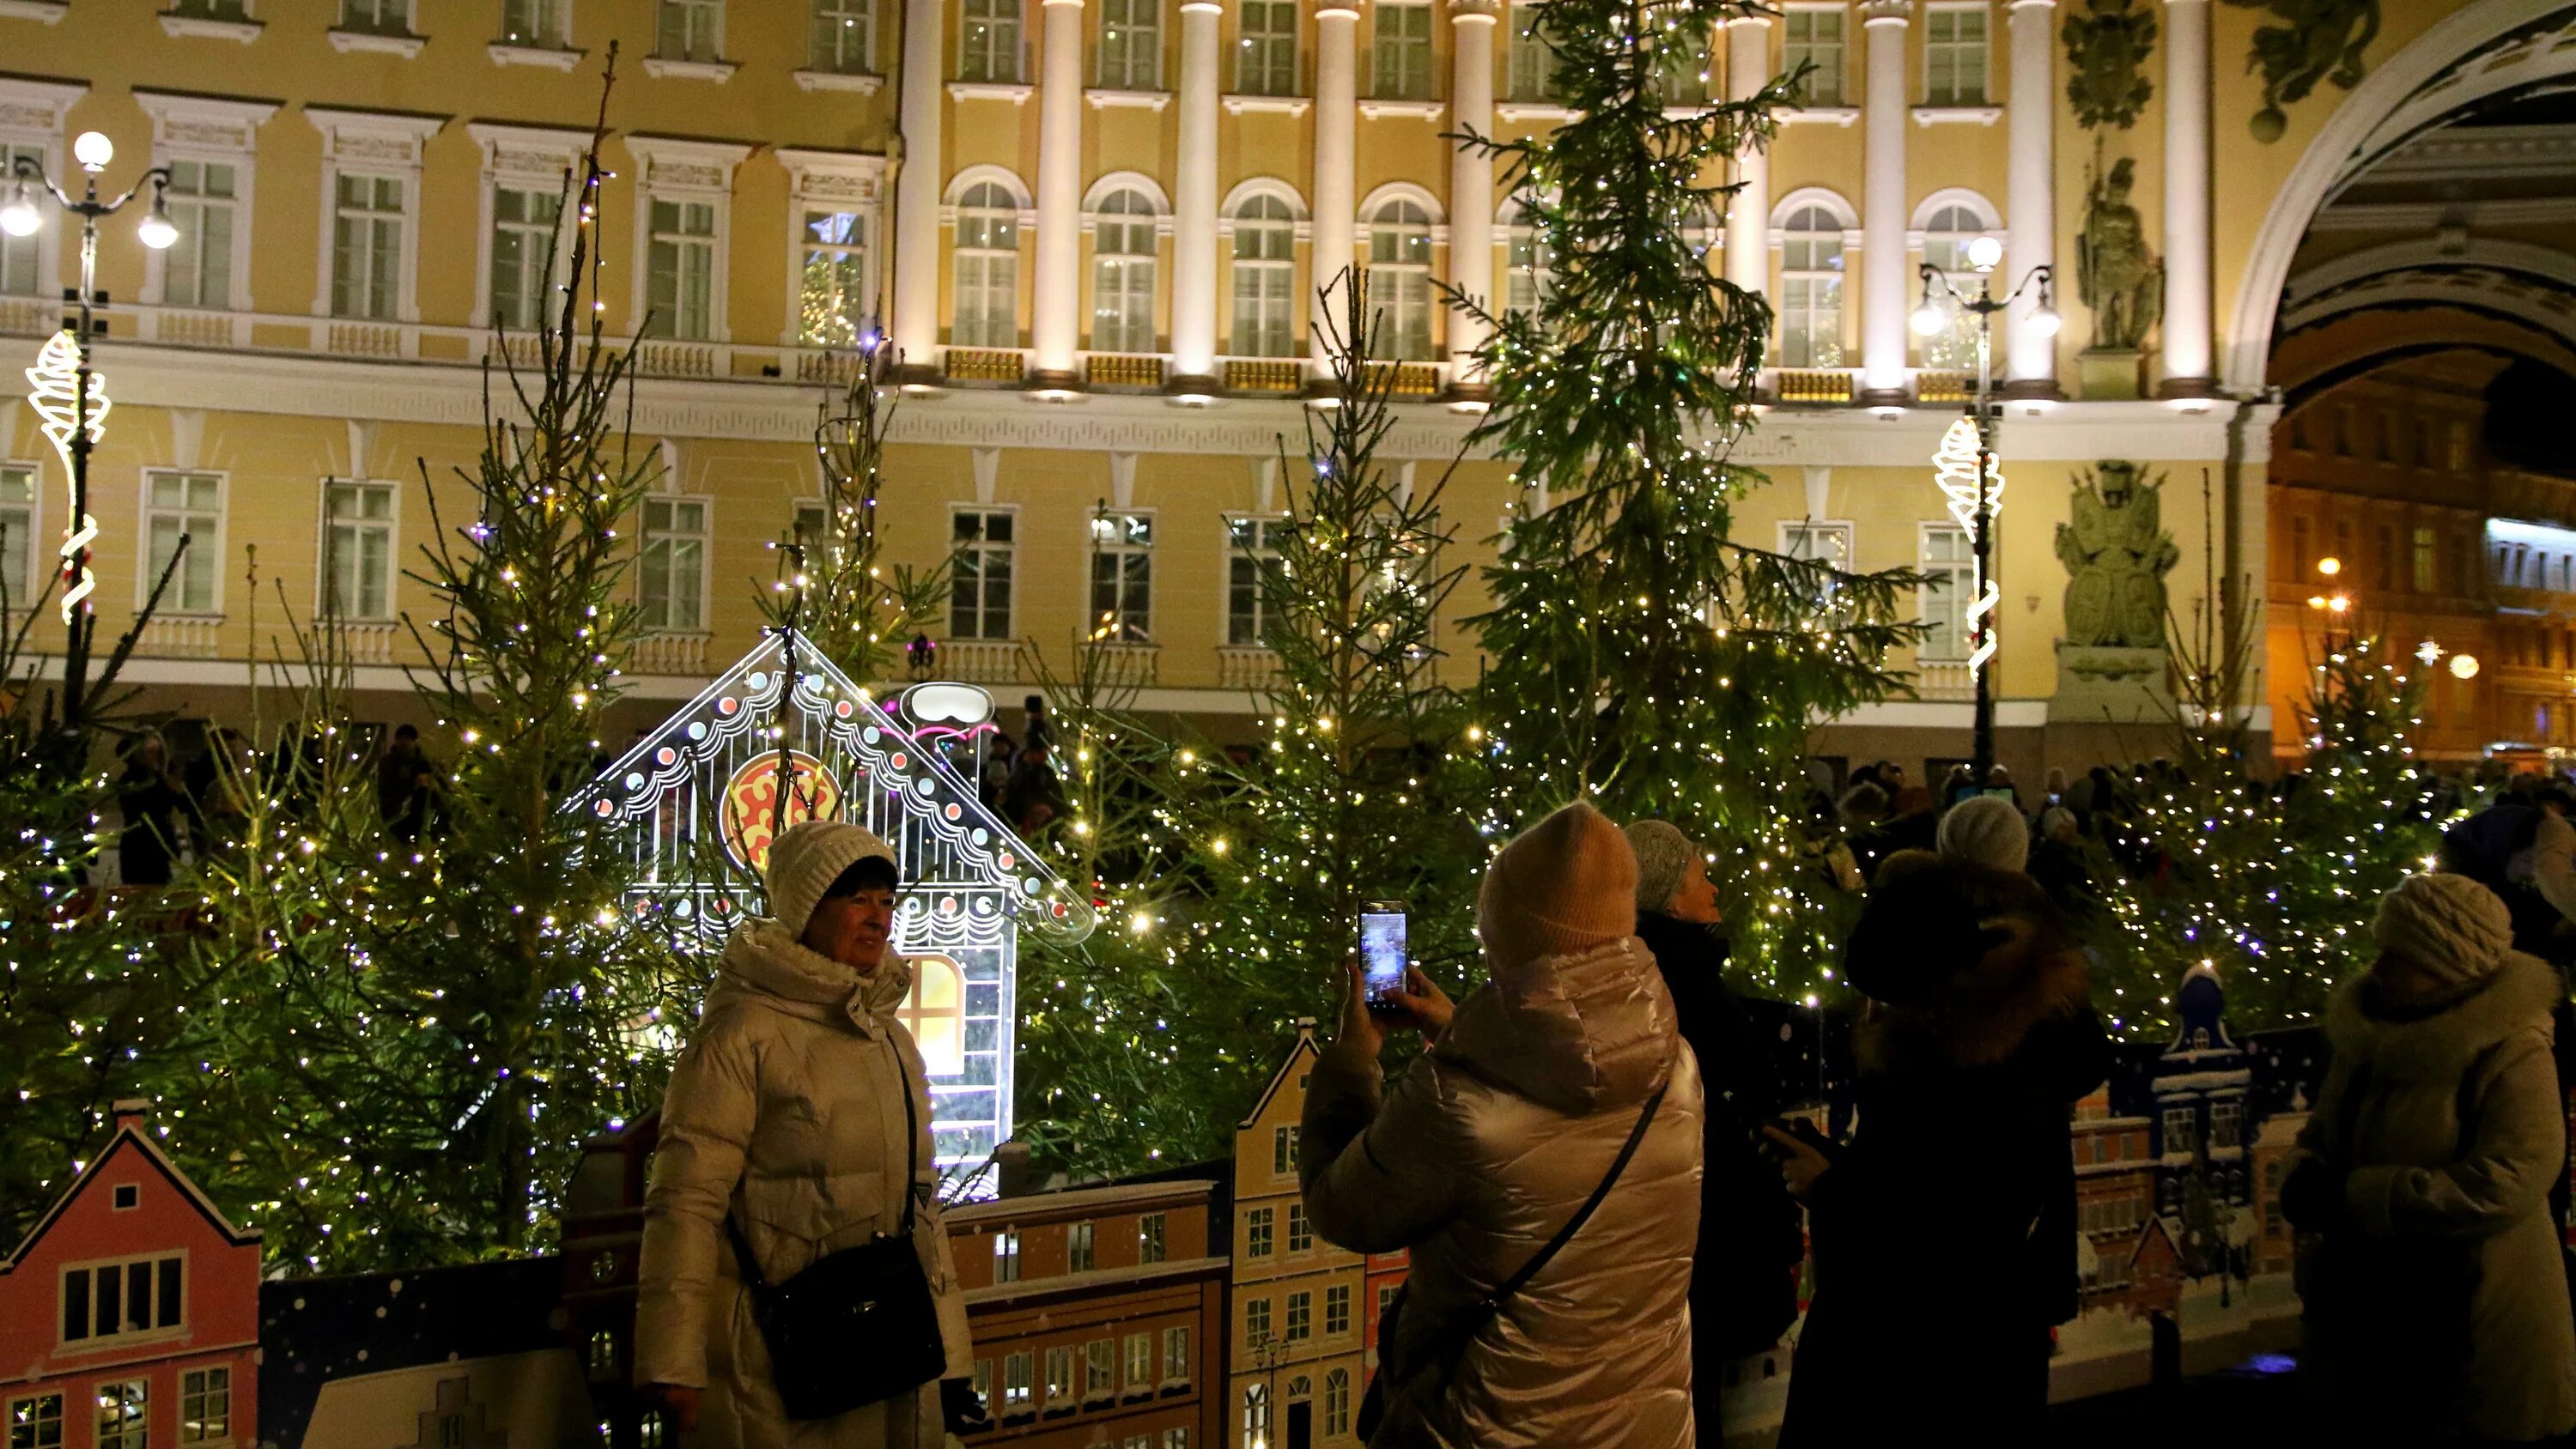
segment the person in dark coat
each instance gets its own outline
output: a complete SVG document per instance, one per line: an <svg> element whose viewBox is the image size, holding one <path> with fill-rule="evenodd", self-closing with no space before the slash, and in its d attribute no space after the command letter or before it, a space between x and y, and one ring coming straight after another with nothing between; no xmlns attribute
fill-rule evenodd
<svg viewBox="0 0 2576 1449"><path fill-rule="evenodd" d="M1050 746L1042 736L1025 744L1020 758L1006 782L1002 797L1002 814L1024 839L1043 828L1062 812L1064 802L1060 781L1050 762Z"/></svg>
<svg viewBox="0 0 2576 1449"><path fill-rule="evenodd" d="M1791 1188L1808 1206L1816 1284L1796 1353L1780 1444L1785 1449L1920 1441L1936 1427L1975 1433L1983 1444L2030 1445L2042 1442L2051 1327L2073 1317L2077 1306L2074 1173L2068 1126L2072 1105L2107 1077L2110 1048L2089 1003L2085 956L2029 877L1961 861L1909 855L1889 859L1845 948L1846 978L1871 999L1855 1033L1857 1136L1843 1147L1765 1129Z"/></svg>
<svg viewBox="0 0 2576 1449"><path fill-rule="evenodd" d="M1780 1111L1780 1088L1752 1022L1720 977L1731 950L1702 851L1675 825L1651 819L1629 825L1625 833L1638 860L1637 935L1651 952L1674 1003L1678 1028L1700 1062L1706 1100L1701 1217L1690 1296L1693 1333L1693 1399L1700 1443L1716 1445L1724 1438L1719 1396L1726 1364L1774 1346L1795 1318L1797 1278L1804 1251L1799 1210L1775 1170L1754 1145L1754 1129Z"/></svg>
<svg viewBox="0 0 2576 1449"><path fill-rule="evenodd" d="M179 843L178 819L187 802L184 786L166 761L166 747L158 733L145 733L128 754L126 768L117 781L118 799L124 822L119 839L120 878L127 885L168 885L172 877L172 865Z"/></svg>

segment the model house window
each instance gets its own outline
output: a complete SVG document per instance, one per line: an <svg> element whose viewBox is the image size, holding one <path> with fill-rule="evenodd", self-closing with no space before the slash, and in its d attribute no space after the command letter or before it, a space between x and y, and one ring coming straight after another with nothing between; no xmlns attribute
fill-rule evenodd
<svg viewBox="0 0 2576 1449"><path fill-rule="evenodd" d="M1258 1259L1271 1256L1274 1242L1274 1209L1266 1206L1248 1209L1246 1220L1246 1257Z"/></svg>
<svg viewBox="0 0 2576 1449"><path fill-rule="evenodd" d="M2166 1108L2163 1114L2163 1154L2167 1156L2193 1154L2198 1146L2195 1110L2188 1106Z"/></svg>
<svg viewBox="0 0 2576 1449"><path fill-rule="evenodd" d="M1242 0L1239 10L1236 90L1244 95L1290 96L1297 90L1297 6L1294 0Z"/></svg>
<svg viewBox="0 0 2576 1449"><path fill-rule="evenodd" d="M22 237L0 232L0 295L35 296L49 289L42 274L42 230ZM21 157L42 167L47 158L45 149L37 145L0 143L0 176L13 176ZM54 203L38 195L39 203L49 215Z"/></svg>
<svg viewBox="0 0 2576 1449"><path fill-rule="evenodd" d="M716 276L716 206L710 201L656 198L650 202L646 300L649 313L640 332L647 336L696 341L711 340Z"/></svg>
<svg viewBox="0 0 2576 1449"><path fill-rule="evenodd" d="M410 32L411 0L341 0L338 29L385 35L404 35Z"/></svg>
<svg viewBox="0 0 2576 1449"><path fill-rule="evenodd" d="M567 44L568 32L566 12L570 0L503 0L500 39L502 44L530 48L562 48Z"/></svg>
<svg viewBox="0 0 2576 1449"><path fill-rule="evenodd" d="M1380 0L1374 9L1373 52L1374 95L1380 99L1430 100L1432 96L1433 70L1432 5Z"/></svg>
<svg viewBox="0 0 2576 1449"><path fill-rule="evenodd" d="M718 61L722 45L723 0L659 0L656 55L662 59L701 62Z"/></svg>
<svg viewBox="0 0 2576 1449"><path fill-rule="evenodd" d="M1369 231L1369 265L1366 284L1375 326L1381 334L1373 350L1403 361L1427 361L1432 355L1431 237L1429 215L1412 200L1397 198L1382 203L1372 218ZM1427 15L1427 7L1381 7L1381 18L1390 10L1419 9Z"/></svg>
<svg viewBox="0 0 2576 1449"><path fill-rule="evenodd" d="M1524 315L1534 315L1540 304L1552 289L1552 253L1530 221L1527 211L1516 211L1505 229L1506 251L1505 303L1508 311Z"/></svg>
<svg viewBox="0 0 2576 1449"><path fill-rule="evenodd" d="M2210 1114L2210 1146L2217 1148L2231 1148L2240 1146L2243 1115L2243 1103L2236 1101L2218 1101L2212 1103Z"/></svg>
<svg viewBox="0 0 2576 1449"><path fill-rule="evenodd" d="M1297 1153L1301 1128L1293 1124L1274 1128L1274 1175L1283 1177L1295 1171L1297 1160Z"/></svg>
<svg viewBox="0 0 2576 1449"><path fill-rule="evenodd" d="M223 476L213 473L156 471L145 474L144 534L147 541L146 570L138 582L138 598L146 596L179 551L181 536L189 538L186 552L163 600L163 607L179 613L213 613L218 609L224 496Z"/></svg>
<svg viewBox="0 0 2576 1449"><path fill-rule="evenodd" d="M960 510L953 515L953 546L955 553L951 576L950 638L957 639L1011 639L1011 615L1014 562L1014 515L1006 511Z"/></svg>
<svg viewBox="0 0 2576 1449"><path fill-rule="evenodd" d="M178 230L178 241L162 254L163 301L169 305L226 309L233 307L232 280L236 198L236 167L224 162L172 160L166 195L168 211Z"/></svg>
<svg viewBox="0 0 2576 1449"><path fill-rule="evenodd" d="M1267 1297L1248 1300L1244 1307L1245 1329L1245 1341L1247 1345L1258 1345L1269 1341L1272 1335L1272 1303Z"/></svg>
<svg viewBox="0 0 2576 1449"><path fill-rule="evenodd" d="M1240 204L1234 218L1232 287L1234 300L1233 351L1249 358L1290 356L1295 305L1293 267L1294 222L1288 205L1276 196L1256 195Z"/></svg>
<svg viewBox="0 0 2576 1449"><path fill-rule="evenodd" d="M1087 1400L1114 1397L1116 1390L1116 1346L1114 1340L1103 1338L1090 1341L1085 1346L1085 1374L1084 1395Z"/></svg>
<svg viewBox="0 0 2576 1449"><path fill-rule="evenodd" d="M1837 368L1843 365L1841 286L1844 277L1843 226L1832 212L1821 206L1804 206L1792 214L1784 224L1782 247L1782 286L1779 322L1781 365L1792 368Z"/></svg>
<svg viewBox="0 0 2576 1449"><path fill-rule="evenodd" d="M1155 346L1156 225L1153 202L1139 191L1122 189L1103 199L1094 223L1093 350L1103 352L1152 353Z"/></svg>
<svg viewBox="0 0 2576 1449"><path fill-rule="evenodd" d="M959 74L960 80L1015 83L1020 82L1020 54L1021 0L963 0Z"/></svg>
<svg viewBox="0 0 2576 1449"><path fill-rule="evenodd" d="M58 1392L10 1399L7 1422L10 1449L60 1449L65 1441L64 1420L65 1396Z"/></svg>
<svg viewBox="0 0 2576 1449"><path fill-rule="evenodd" d="M1160 0L1101 0L1101 30L1097 49L1098 85L1111 89L1151 90L1158 88L1161 51Z"/></svg>
<svg viewBox="0 0 2576 1449"><path fill-rule="evenodd" d="M1091 572L1092 642L1152 643L1151 623L1153 518L1146 514L1101 514L1092 521L1094 547Z"/></svg>
<svg viewBox="0 0 2576 1449"><path fill-rule="evenodd" d="M1287 1231L1287 1251L1291 1253L1305 1252L1312 1248L1314 1239L1311 1225L1302 1204L1290 1204Z"/></svg>
<svg viewBox="0 0 2576 1449"><path fill-rule="evenodd" d="M1127 1335L1125 1339L1125 1383L1130 1390L1149 1387L1153 1384L1154 1366L1154 1345L1151 1333L1141 1332Z"/></svg>
<svg viewBox="0 0 2576 1449"><path fill-rule="evenodd" d="M1994 232L1978 213L1965 205L1948 205L1934 211L1924 231L1923 261L1942 273L1961 297L1975 298L1985 280L1968 261L1967 252L1971 241ZM1938 334L1920 341L1922 365L1933 368L1974 369L1979 333L1975 318L1936 289L1935 300L1949 315L1948 325Z"/></svg>
<svg viewBox="0 0 2576 1449"><path fill-rule="evenodd" d="M808 63L812 70L837 74L873 74L875 26L873 0L814 0Z"/></svg>
<svg viewBox="0 0 2576 1449"><path fill-rule="evenodd" d="M38 500L36 472L31 466L0 466L0 600L10 612L28 610L40 572L35 562L38 549Z"/></svg>
<svg viewBox="0 0 2576 1449"><path fill-rule="evenodd" d="M1324 1384L1323 1433L1328 1438L1344 1436L1350 1432L1351 1400L1350 1377L1347 1369L1336 1368L1326 1372Z"/></svg>
<svg viewBox="0 0 2576 1449"><path fill-rule="evenodd" d="M994 1270L993 1280L996 1284L1015 1282L1020 1280L1020 1240L1017 1230L1005 1230L995 1235L993 1242Z"/></svg>
<svg viewBox="0 0 2576 1449"><path fill-rule="evenodd" d="M1189 1431L1186 1427L1175 1427L1162 1430L1161 1449L1190 1449Z"/></svg>
<svg viewBox="0 0 2576 1449"><path fill-rule="evenodd" d="M1149 1265L1164 1262L1167 1256L1167 1214L1153 1213L1140 1216L1138 1236L1140 1263Z"/></svg>
<svg viewBox="0 0 2576 1449"><path fill-rule="evenodd" d="M1084 1272L1092 1270L1095 1265L1094 1226L1091 1222L1073 1224L1068 1231L1068 1267L1070 1272Z"/></svg>
<svg viewBox="0 0 2576 1449"><path fill-rule="evenodd" d="M1926 578L1918 593L1918 616L1926 628L1916 653L1923 662L1966 660L1970 644L1965 612L1974 595L1974 562L1970 537L1965 530L1950 524L1924 524L1920 530L1919 570Z"/></svg>
<svg viewBox="0 0 2576 1449"><path fill-rule="evenodd" d="M1227 644L1234 647L1263 647L1267 582L1278 568L1277 546L1279 531L1289 527L1285 520L1231 517L1225 521L1228 532ZM1294 1169L1294 1128L1280 1127L1274 1140L1274 1152L1286 1148L1287 1162L1274 1170L1281 1176Z"/></svg>
<svg viewBox="0 0 2576 1449"><path fill-rule="evenodd" d="M1513 4L1509 13L1507 99L1522 101L1542 101L1554 98L1553 75L1555 56L1541 30L1544 8L1538 4Z"/></svg>
<svg viewBox="0 0 2576 1449"><path fill-rule="evenodd" d="M694 632L703 628L709 505L705 499L647 498L643 506L641 597L645 628L662 632Z"/></svg>
<svg viewBox="0 0 2576 1449"><path fill-rule="evenodd" d="M865 215L852 211L806 209L803 214L803 263L800 276L799 325L801 342L808 346L850 348L858 345L867 322L867 228Z"/></svg>
<svg viewBox="0 0 2576 1449"><path fill-rule="evenodd" d="M1268 1389L1265 1384L1255 1383L1247 1387L1244 1395L1242 1443L1247 1446L1259 1445L1266 1446L1270 1443L1271 1415Z"/></svg>
<svg viewBox="0 0 2576 1449"><path fill-rule="evenodd" d="M1191 1377L1190 1354L1191 1330L1185 1326L1166 1328L1163 1333L1163 1380L1168 1383L1186 1382Z"/></svg>
<svg viewBox="0 0 2576 1449"><path fill-rule="evenodd" d="M185 1323L184 1260L176 1256L67 1269L62 1276L62 1341L67 1343L180 1327Z"/></svg>
<svg viewBox="0 0 2576 1449"><path fill-rule="evenodd" d="M1925 12L1926 105L1935 106L1983 106L1987 99L1987 13L1983 4L1965 5L1936 5Z"/></svg>
<svg viewBox="0 0 2576 1449"><path fill-rule="evenodd" d="M1346 1284L1328 1286L1325 1293L1324 1333L1329 1336L1347 1332L1351 1325L1351 1287Z"/></svg>
<svg viewBox="0 0 2576 1449"><path fill-rule="evenodd" d="M1840 7L1823 9L1791 7L1784 14L1783 74L1794 75L1807 68L1798 84L1797 99L1801 105L1816 107L1837 107L1843 105L1845 68L1845 14Z"/></svg>
<svg viewBox="0 0 2576 1449"><path fill-rule="evenodd" d="M1074 1392L1074 1351L1070 1345L1051 1347L1047 1350L1046 1403L1050 1408L1072 1401L1076 1396Z"/></svg>
<svg viewBox="0 0 2576 1449"><path fill-rule="evenodd" d="M392 617L391 595L395 555L395 489L391 483L333 480L325 488L325 612L344 620L384 620Z"/></svg>
<svg viewBox="0 0 2576 1449"><path fill-rule="evenodd" d="M959 204L953 260L955 299L954 342L964 347L1008 347L1017 346L1016 287L1018 207L1001 185L989 182L970 187Z"/></svg>
<svg viewBox="0 0 2576 1449"><path fill-rule="evenodd" d="M1312 1293L1308 1291L1295 1291L1286 1296L1286 1317L1285 1338L1291 1342L1302 1341L1310 1337L1312 1332Z"/></svg>
<svg viewBox="0 0 2576 1449"><path fill-rule="evenodd" d="M1031 1353L1023 1351L1009 1354L1005 1359L1004 1378L1004 1406L1006 1410L1024 1410L1031 1404L1034 1361Z"/></svg>
<svg viewBox="0 0 2576 1449"><path fill-rule="evenodd" d="M333 314L343 318L389 321L396 320L403 262L407 185L402 178L343 173L337 178L333 257Z"/></svg>
<svg viewBox="0 0 2576 1449"><path fill-rule="evenodd" d="M97 1449L147 1449L149 1439L148 1380L134 1379L99 1383L94 1389L97 1408L96 1434L93 1442Z"/></svg>
<svg viewBox="0 0 2576 1449"><path fill-rule="evenodd" d="M1375 1303L1375 1314L1382 1321L1388 1308L1402 1285L1389 1283L1380 1285L1376 1292Z"/></svg>
<svg viewBox="0 0 2576 1449"><path fill-rule="evenodd" d="M562 199L559 191L515 186L496 186L493 193L493 232L491 254L491 299L494 324L508 331L531 332L544 327L551 295L550 278L555 235Z"/></svg>

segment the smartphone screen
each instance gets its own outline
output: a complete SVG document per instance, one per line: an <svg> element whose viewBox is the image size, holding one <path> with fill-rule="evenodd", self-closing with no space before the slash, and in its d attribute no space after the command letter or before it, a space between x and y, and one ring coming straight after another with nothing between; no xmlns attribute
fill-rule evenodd
<svg viewBox="0 0 2576 1449"><path fill-rule="evenodd" d="M1365 976L1367 1003L1373 1007L1384 1004L1403 989L1406 973L1407 917L1400 904L1375 902L1360 916L1360 947Z"/></svg>

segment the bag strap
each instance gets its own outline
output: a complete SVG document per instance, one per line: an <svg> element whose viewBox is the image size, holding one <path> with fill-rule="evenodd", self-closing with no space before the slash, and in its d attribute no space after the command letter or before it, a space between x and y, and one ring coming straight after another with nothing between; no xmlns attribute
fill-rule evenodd
<svg viewBox="0 0 2576 1449"><path fill-rule="evenodd" d="M1478 1312L1488 1315L1498 1312L1503 1302L1523 1289L1573 1238L1604 1201L1633 1158L1670 1085L1670 1070L1651 1094L1611 1166L1583 1204L1545 1245L1511 1276L1476 1303Z"/></svg>

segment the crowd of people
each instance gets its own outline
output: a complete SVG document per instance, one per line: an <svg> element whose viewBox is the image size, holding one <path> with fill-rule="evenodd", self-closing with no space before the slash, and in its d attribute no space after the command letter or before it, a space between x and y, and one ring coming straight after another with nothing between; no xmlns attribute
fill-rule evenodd
<svg viewBox="0 0 2576 1449"><path fill-rule="evenodd" d="M236 851L257 791L281 819L309 818L324 766L319 737L290 724L266 753L230 726L207 728L186 758L174 760L169 740L158 729L139 730L125 741L113 785L120 813L115 881L131 887L167 886L180 863L211 863ZM388 836L410 845L434 822L442 771L422 752L416 728L404 723L387 735L373 758L380 823Z"/></svg>

